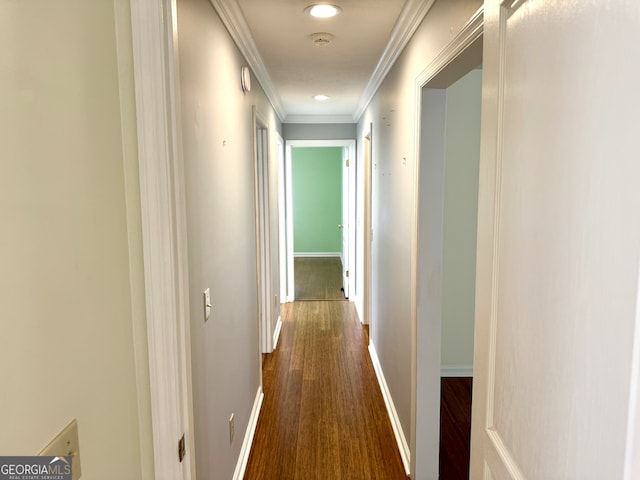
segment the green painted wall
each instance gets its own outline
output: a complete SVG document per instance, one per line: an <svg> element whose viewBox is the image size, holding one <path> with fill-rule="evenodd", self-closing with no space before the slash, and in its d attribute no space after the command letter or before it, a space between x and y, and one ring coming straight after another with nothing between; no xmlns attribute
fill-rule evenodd
<svg viewBox="0 0 640 480"><path fill-rule="evenodd" d="M442 335L441 361L443 366L473 366L475 297L476 238L478 198L478 175L480 150L482 70L473 70L447 89L446 149L443 240L443 274Z"/></svg>
<svg viewBox="0 0 640 480"><path fill-rule="evenodd" d="M293 147L292 152L292 177L294 228L294 252L340 252L342 248L341 230L336 227L342 222L342 147Z"/></svg>

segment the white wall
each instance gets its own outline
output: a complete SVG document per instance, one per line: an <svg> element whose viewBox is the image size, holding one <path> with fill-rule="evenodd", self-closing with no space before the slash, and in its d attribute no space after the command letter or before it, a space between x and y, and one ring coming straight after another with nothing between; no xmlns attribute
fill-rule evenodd
<svg viewBox="0 0 640 480"><path fill-rule="evenodd" d="M411 284L411 255L414 220L414 164L417 154L415 128L418 117L415 79L460 30L481 5L481 1L461 0L447 0L436 2L358 122L358 138L361 142L372 122L373 182L373 194L372 293L371 338L377 353L407 441L411 436L412 365Z"/></svg>
<svg viewBox="0 0 640 480"><path fill-rule="evenodd" d="M252 105L256 105L272 130L271 153L272 165L277 163L275 132L280 126L258 83L254 81L251 93L244 95L240 87L240 69L246 64L208 0L179 0L177 5L184 167L186 187L193 382L197 474L199 478L227 480L232 477L261 376L259 350L253 138ZM213 307L210 319L204 323L202 292L210 287ZM229 440L229 416L235 414L235 438L232 444ZM277 253L277 236L272 245Z"/></svg>
<svg viewBox="0 0 640 480"><path fill-rule="evenodd" d="M0 397L1 455L36 455L72 418L78 420L83 479L113 479L115 464L122 479L153 479L148 369L144 301L129 12L128 0L85 2L62 0L55 2L0 2L0 272L1 337L0 372L3 393Z"/></svg>
<svg viewBox="0 0 640 480"><path fill-rule="evenodd" d="M467 368L473 365L474 318L475 308L475 278L479 156L480 152L480 120L482 75L481 70L473 70L448 88L446 92L446 151L444 181L444 197L442 297L442 339L441 362L444 368Z"/></svg>
<svg viewBox="0 0 640 480"><path fill-rule="evenodd" d="M559 1L545 0L516 3L511 11L499 0L485 1L482 130L479 200L475 364L472 423L471 478L640 479L637 419L639 406L640 330L638 269L640 257L640 206L638 136L640 129L640 64L623 46L640 44L640 3L609 0Z"/></svg>

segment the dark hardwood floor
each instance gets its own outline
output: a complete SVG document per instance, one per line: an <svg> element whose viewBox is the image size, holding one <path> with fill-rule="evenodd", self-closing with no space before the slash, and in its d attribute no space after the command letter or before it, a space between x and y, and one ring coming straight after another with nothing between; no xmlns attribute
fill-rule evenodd
<svg viewBox="0 0 640 480"><path fill-rule="evenodd" d="M342 289L342 264L339 257L294 257L295 286L295 300L344 300L345 298Z"/></svg>
<svg viewBox="0 0 640 480"><path fill-rule="evenodd" d="M468 377L460 378L441 378L441 415L439 468L441 480L468 480L469 476L470 435L471 417L472 378Z"/></svg>
<svg viewBox="0 0 640 480"><path fill-rule="evenodd" d="M368 339L367 330L358 320L353 305L349 302L305 301L282 305L283 325L277 351L263 357L263 386L265 396L245 475L246 480L271 479L287 480L294 479L406 479L385 406L367 350ZM441 378L440 480L467 480L469 476L469 457L472 378Z"/></svg>
<svg viewBox="0 0 640 480"><path fill-rule="evenodd" d="M367 349L368 339L365 330L358 320L353 304L349 302L306 301L283 305L283 325L277 351L264 357L263 372L264 399L244 479L248 480L269 479L287 480L296 479L378 479L383 480L406 479L402 463L383 399Z"/></svg>

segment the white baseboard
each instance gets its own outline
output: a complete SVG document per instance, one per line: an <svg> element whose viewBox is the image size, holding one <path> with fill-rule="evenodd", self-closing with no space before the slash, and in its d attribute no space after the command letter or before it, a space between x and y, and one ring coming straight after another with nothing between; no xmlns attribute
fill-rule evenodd
<svg viewBox="0 0 640 480"><path fill-rule="evenodd" d="M442 365L440 369L440 377L473 377L473 366L467 365Z"/></svg>
<svg viewBox="0 0 640 480"><path fill-rule="evenodd" d="M365 326L363 307L362 302L363 304L361 297L358 295L352 295L354 296L350 296L350 301L354 304L358 318L361 324Z"/></svg>
<svg viewBox="0 0 640 480"><path fill-rule="evenodd" d="M405 436L396 410L383 373L374 345L371 342L368 347L369 352L388 412L396 440L401 456L407 477L410 475L410 450Z"/></svg>
<svg viewBox="0 0 640 480"><path fill-rule="evenodd" d="M295 252L293 257L339 257L343 254L340 252Z"/></svg>
<svg viewBox="0 0 640 480"><path fill-rule="evenodd" d="M281 316L279 316L274 330L273 337L273 344L272 342L273 349L275 352L279 338L282 326L282 320Z"/></svg>
<svg viewBox="0 0 640 480"><path fill-rule="evenodd" d="M254 402L249 421L243 442L235 471L233 476L233 480L243 480L251 448L264 395L261 386L258 389Z"/></svg>

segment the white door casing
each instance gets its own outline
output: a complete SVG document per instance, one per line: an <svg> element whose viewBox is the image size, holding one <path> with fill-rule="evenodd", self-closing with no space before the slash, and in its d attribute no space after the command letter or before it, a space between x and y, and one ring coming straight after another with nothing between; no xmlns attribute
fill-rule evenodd
<svg viewBox="0 0 640 480"><path fill-rule="evenodd" d="M275 307L271 299L273 290L272 279L270 201L269 142L269 128L267 122L254 106L252 110L253 114L254 149L255 175L256 225L258 276L259 309L261 349L261 353L271 353L273 349L273 334L272 319Z"/></svg>
<svg viewBox="0 0 640 480"><path fill-rule="evenodd" d="M286 271L281 271L280 276L287 275L288 294L286 301L295 301L295 290L293 230L293 220L292 147L342 147L351 159L355 159L356 147L356 140L287 140L285 148L285 175L286 227L286 236L287 240L286 251ZM349 221L344 230L348 230L348 224L355 225L355 197L356 193L355 182L355 174L349 173ZM348 240L347 255L349 268L355 269L355 228L342 240Z"/></svg>
<svg viewBox="0 0 640 480"><path fill-rule="evenodd" d="M504 1L485 1L483 75L482 138L480 171L472 443L470 479L574 478L578 479L639 478L640 453L633 446L638 437L638 275L640 252L640 200L637 134L640 129L640 64L625 46L640 44L640 3L606 0L556 1L546 0Z"/></svg>
<svg viewBox="0 0 640 480"><path fill-rule="evenodd" d="M363 159L362 166L363 173L362 204L362 284L359 288L358 297L362 299L362 309L360 317L363 324L369 325L369 330L371 333L371 284L373 264L371 257L371 244L373 240L372 201L373 193L373 158L372 154L373 146L373 124L369 124L369 131L364 137ZM371 336L368 341L371 342Z"/></svg>
<svg viewBox="0 0 640 480"><path fill-rule="evenodd" d="M349 262L350 258L349 251L350 222L350 178L349 157L349 153L347 149L343 147L342 156L342 202L341 200L342 211L341 224L337 227L341 229L342 239L341 257L342 269L342 282L344 295L347 299L349 296Z"/></svg>
<svg viewBox="0 0 640 480"><path fill-rule="evenodd" d="M191 378L186 226L186 216L179 121L179 77L177 71L177 25L175 0L154 1L148 0L131 0L131 18L136 104L145 284L147 327L151 392L151 418L153 429L155 479L184 480L195 478L195 466ZM180 464L178 457L178 439L185 435L186 456Z"/></svg>
<svg viewBox="0 0 640 480"><path fill-rule="evenodd" d="M287 216L286 187L286 171L284 141L280 135L276 131L278 162L278 198L279 252L280 291L280 302L289 302L288 295L289 288L288 283L288 276L286 275L287 265L287 244L288 242L286 220Z"/></svg>
<svg viewBox="0 0 640 480"><path fill-rule="evenodd" d="M412 427L410 441L410 470L414 479L439 479L441 348L443 289L443 254L446 142L447 88L482 62L483 9L480 8L457 34L421 73L416 80L416 96L420 101L417 106L416 117L421 120L416 125L417 150L419 155L414 174L416 211L412 249L412 314L413 318L412 393Z"/></svg>
<svg viewBox="0 0 640 480"><path fill-rule="evenodd" d="M357 202L356 173L356 161L355 142L351 142L348 146L343 147L342 190L342 245L343 285L345 298L349 298L356 293L353 280L356 273L356 206Z"/></svg>
<svg viewBox="0 0 640 480"><path fill-rule="evenodd" d="M285 230L286 244L285 248L286 252L285 264L286 268L280 271L281 277L286 277L287 290L286 301L292 303L295 299L295 281L294 258L294 241L293 206L292 162L292 154L290 142L285 142L285 169L284 173L285 179L284 183L285 191Z"/></svg>

